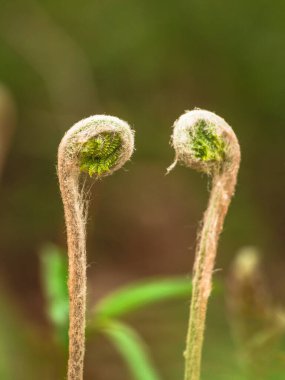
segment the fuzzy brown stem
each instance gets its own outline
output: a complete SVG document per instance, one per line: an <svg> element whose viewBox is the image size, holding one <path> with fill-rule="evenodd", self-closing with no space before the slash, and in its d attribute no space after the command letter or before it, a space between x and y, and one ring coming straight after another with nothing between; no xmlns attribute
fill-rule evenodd
<svg viewBox="0 0 285 380"><path fill-rule="evenodd" d="M65 220L66 224L69 261L69 278L68 283L69 289L70 309L69 318L70 322L69 327L69 349L68 372L68 380L83 380L85 341L85 320L86 298L87 283L86 272L86 228L85 230L87 216L86 197L84 189L80 184L80 155L82 146L91 139L95 138L101 134L119 134L122 146L117 159L109 169L100 177L109 175L123 166L124 163L131 157L134 147L134 137L132 131L127 123L115 117L106 115L95 115L80 121L67 131L62 140L59 146L58 153L58 172L59 182L64 208Z"/></svg>
<svg viewBox="0 0 285 380"><path fill-rule="evenodd" d="M70 304L70 311L69 318L70 322L69 329L69 350L68 373L68 380L83 380L83 367L85 344L85 321L86 299L86 262L85 213L83 207L84 202L81 198L81 194L79 190L78 178L70 177L64 173L64 168L62 168L62 175L59 173L60 182L60 186L63 200L65 217L67 229L67 237L69 260L69 277L68 281Z"/></svg>
<svg viewBox="0 0 285 380"><path fill-rule="evenodd" d="M218 173L213 176L212 188L207 210L204 215L202 229L198 238L194 268L193 279L193 290L190 311L190 317L187 338L185 356L186 363L185 372L185 380L200 380L200 375L201 359L206 316L208 299L210 295L212 286L212 274L214 266L217 249L218 240L222 229L224 220L234 191L239 164L239 158L238 156L236 162L232 162L230 167L228 166L222 173Z"/></svg>
<svg viewBox="0 0 285 380"><path fill-rule="evenodd" d="M82 198L82 192L79 188L79 170L71 165L65 157L67 156L63 148L59 152L58 174L61 193L64 206L64 210L67 232L67 237L69 261L69 277L68 281L70 305L69 323L69 349L68 372L68 380L82 380L83 376L85 343L85 320L87 279L86 278L86 233L85 231L86 213L84 209L84 201Z"/></svg>

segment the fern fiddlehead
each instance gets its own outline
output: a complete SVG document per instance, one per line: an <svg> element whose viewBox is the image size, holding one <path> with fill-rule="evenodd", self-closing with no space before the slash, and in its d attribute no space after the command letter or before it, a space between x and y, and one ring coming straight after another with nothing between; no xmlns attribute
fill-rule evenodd
<svg viewBox="0 0 285 380"><path fill-rule="evenodd" d="M111 174L116 170L123 166L126 161L130 159L134 148L134 134L127 123L115 117L103 115L96 115L80 121L73 126L63 137L58 150L58 175L61 194L64 207L65 220L67 232L67 238L69 262L69 277L68 282L70 303L68 380L83 380L85 341L85 318L87 281L86 276L86 234L87 204L84 189L79 178L82 171L98 179Z"/></svg>
<svg viewBox="0 0 285 380"><path fill-rule="evenodd" d="M226 214L235 188L240 161L240 149L238 141L232 129L223 119L211 112L198 110L188 111L175 122L172 138L172 144L177 154L174 163L169 167L168 171L172 170L178 161L187 166L209 175L212 180L211 191L207 209L204 215L202 227L198 235L193 275L193 289L190 310L190 317L186 342L185 359L185 380L200 380L201 359L208 299L211 293L212 277L219 236L221 232Z"/></svg>

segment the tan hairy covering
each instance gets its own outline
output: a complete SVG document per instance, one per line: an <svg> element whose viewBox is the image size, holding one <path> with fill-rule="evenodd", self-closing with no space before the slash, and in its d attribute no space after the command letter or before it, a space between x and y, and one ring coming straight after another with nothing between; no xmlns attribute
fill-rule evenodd
<svg viewBox="0 0 285 380"><path fill-rule="evenodd" d="M210 295L212 286L212 278L219 236L221 232L226 214L232 197L234 193L240 161L240 149L238 141L235 134L230 126L222 118L211 112L197 109L192 111L188 111L175 122L172 141L176 154L175 163L168 169L171 170L179 160L187 166L211 175L212 179L212 184L210 196L207 209L204 215L201 229L198 235L197 242L193 275L193 287L191 304L190 309L190 316L185 353L185 380L200 380L201 357L208 299ZM189 142L189 131L194 128L199 120L203 120L215 127L215 133L222 138L225 144L225 158L223 163L208 162L197 159L194 155Z"/></svg>
<svg viewBox="0 0 285 380"><path fill-rule="evenodd" d="M121 153L116 164L109 172L103 175L108 175L121 167L131 157L134 147L134 137L132 131L127 123L115 117L104 115L96 115L80 121L73 126L64 136L59 146L58 153L58 174L60 189L64 207L64 211L67 233L67 238L69 262L69 277L68 282L70 303L69 348L68 373L68 380L83 380L85 341L85 323L86 301L86 289L87 285L86 272L86 236L87 204L83 188L80 184L79 154L81 146L89 140L101 133L119 133L122 143Z"/></svg>

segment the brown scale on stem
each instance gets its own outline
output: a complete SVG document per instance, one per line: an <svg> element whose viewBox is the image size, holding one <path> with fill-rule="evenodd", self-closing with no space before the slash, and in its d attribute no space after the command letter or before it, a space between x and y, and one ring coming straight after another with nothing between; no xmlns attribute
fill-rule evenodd
<svg viewBox="0 0 285 380"><path fill-rule="evenodd" d="M123 166L126 161L130 159L134 148L134 137L132 131L127 123L115 117L103 115L96 115L80 121L71 128L64 136L59 146L58 153L58 174L60 189L64 207L64 211L67 233L67 238L69 262L69 277L68 281L70 304L68 380L83 380L85 341L85 321L87 280L86 275L86 237L87 201L83 186L80 181L80 173L85 171L98 178L112 174L116 170Z"/></svg>
<svg viewBox="0 0 285 380"><path fill-rule="evenodd" d="M207 209L204 215L201 230L198 234L193 275L193 290L190 311L190 317L186 342L185 359L185 380L200 380L202 350L208 299L210 295L212 286L212 274L214 267L218 241L231 199L234 193L240 161L240 147L235 134L231 128L222 118L211 112L197 109L192 111L188 111L175 122L172 138L172 144L177 154L174 163L167 171L171 171L178 161L187 166L208 174L212 179L211 191Z"/></svg>

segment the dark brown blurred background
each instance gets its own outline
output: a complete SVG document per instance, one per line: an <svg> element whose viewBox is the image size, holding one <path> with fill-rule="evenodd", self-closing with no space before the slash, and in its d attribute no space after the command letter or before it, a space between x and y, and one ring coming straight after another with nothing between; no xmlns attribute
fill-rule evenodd
<svg viewBox="0 0 285 380"><path fill-rule="evenodd" d="M207 201L209 184L208 179L186 168L177 167L170 175L165 176L166 168L172 161L174 154L169 144L172 123L185 110L199 107L213 111L225 118L234 129L240 141L242 152L242 162L236 194L228 216L220 244L217 267L221 269L216 276L225 278L238 249L248 244L257 246L261 251L268 285L277 303L285 303L284 280L285 164L284 152L285 124L285 26L284 21L285 3L253 0L227 1L150 0L62 1L0 0L0 80L12 97L17 115L15 124L11 110L10 127L15 126L2 173L1 186L0 240L1 280L5 302L1 309L6 312L11 309L20 333L31 334L31 325L41 335L42 345L36 342L38 359L30 347L17 346L17 352L4 349L13 366L20 366L17 375L0 377L9 380L56 378L51 369L57 360L46 342L50 327L46 318L39 266L39 250L45 242L54 242L65 249L65 229L56 173L57 146L64 132L75 122L90 115L103 113L117 116L129 122L136 131L136 150L132 160L121 172L94 184L88 230L88 266L90 304L109 290L133 280L160 275L189 275L192 269L196 231ZM154 360L165 380L181 378L183 370L182 355L189 300L155 306L131 317L150 345ZM230 331L224 302L219 298L211 302L205 362L205 379L236 379L235 347L230 341ZM129 379L128 374L112 348L98 338L87 352L86 379ZM7 328L5 332L8 341L14 338ZM223 352L230 358L223 360ZM220 354L214 350L218 345Z"/></svg>

